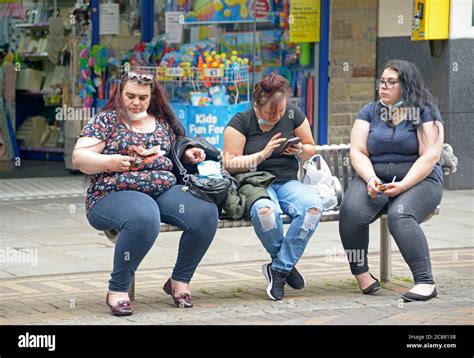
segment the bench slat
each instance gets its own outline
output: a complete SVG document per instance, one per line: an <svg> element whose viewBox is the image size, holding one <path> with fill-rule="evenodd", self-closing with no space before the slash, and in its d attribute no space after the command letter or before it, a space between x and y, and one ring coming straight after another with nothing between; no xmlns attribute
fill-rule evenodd
<svg viewBox="0 0 474 358"><path fill-rule="evenodd" d="M247 227L252 226L252 222L245 220L219 220L218 224L218 228L232 228ZM320 221L322 222L337 221L339 220L339 210L327 210L329 211L324 211ZM160 228L160 232L167 232L182 231L178 227L168 224L162 223ZM282 215L283 224L287 224L291 223L291 218L287 215Z"/></svg>

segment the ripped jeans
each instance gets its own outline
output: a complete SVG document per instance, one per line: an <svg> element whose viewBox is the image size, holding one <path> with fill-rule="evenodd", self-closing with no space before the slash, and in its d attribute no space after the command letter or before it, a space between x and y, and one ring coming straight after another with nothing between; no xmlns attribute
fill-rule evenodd
<svg viewBox="0 0 474 358"><path fill-rule="evenodd" d="M323 207L321 199L298 180L291 180L283 183L273 183L267 189L271 199L259 199L252 206L250 210L250 217L256 233L266 250L272 257L272 268L277 271L290 272L301 257L320 220ZM281 213L285 213L292 217L292 222L285 236L283 232Z"/></svg>

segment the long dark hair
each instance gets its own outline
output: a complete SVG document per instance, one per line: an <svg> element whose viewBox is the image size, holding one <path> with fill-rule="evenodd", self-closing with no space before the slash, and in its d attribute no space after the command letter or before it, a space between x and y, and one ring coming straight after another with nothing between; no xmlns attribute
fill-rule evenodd
<svg viewBox="0 0 474 358"><path fill-rule="evenodd" d="M155 79L150 83L146 83L146 85L150 85L151 89L151 93L150 104L147 110L148 113L164 118L165 121L168 122L175 135L180 136L184 136L185 132L184 128L180 122L178 121L173 112L166 97L165 92L160 84ZM126 72L121 79L120 86L116 86L110 97L108 103L103 107L102 111L116 111L118 120L118 122L125 123L127 120L127 111L122 99L122 94L125 84L130 80ZM148 74L147 72L138 70L133 72L140 75ZM154 78L154 75L149 74L150 75Z"/></svg>
<svg viewBox="0 0 474 358"><path fill-rule="evenodd" d="M396 59L388 61L384 66L382 72L388 69L392 69L398 73L398 79L400 83L400 96L403 101L403 107L414 108L419 108L428 107L430 110L433 117L433 125L437 121L441 121L441 117L437 107L438 101L430 92L426 87L424 83L417 67L412 63L404 60ZM425 135L423 128L423 122L420 120L416 125L417 130L421 132L423 136ZM439 127L438 130L439 135Z"/></svg>
<svg viewBox="0 0 474 358"><path fill-rule="evenodd" d="M395 59L387 62L384 66L383 70L388 68L396 71L399 75L401 100L403 98L404 106L409 107L420 107L427 106L431 108L437 106L438 102L425 86L421 76L417 67L413 63L403 60ZM440 120L440 118L436 118L436 120Z"/></svg>

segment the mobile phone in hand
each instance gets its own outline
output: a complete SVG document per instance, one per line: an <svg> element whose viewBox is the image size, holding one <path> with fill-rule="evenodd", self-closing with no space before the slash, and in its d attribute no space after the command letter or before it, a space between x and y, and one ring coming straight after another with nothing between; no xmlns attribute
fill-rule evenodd
<svg viewBox="0 0 474 358"><path fill-rule="evenodd" d="M291 146L294 146L302 141L301 140L299 137L293 137L295 138L288 139L285 143L280 151L280 153L284 152L285 150L286 149Z"/></svg>

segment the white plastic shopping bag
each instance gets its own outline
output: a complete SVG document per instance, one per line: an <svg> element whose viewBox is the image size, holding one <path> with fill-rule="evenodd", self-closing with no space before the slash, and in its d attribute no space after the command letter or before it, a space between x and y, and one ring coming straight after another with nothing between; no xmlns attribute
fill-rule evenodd
<svg viewBox="0 0 474 358"><path fill-rule="evenodd" d="M310 187L321 199L323 203L324 210L332 209L336 207L338 202L337 200L336 191L332 174L329 167L321 155L316 154L305 162L303 166L305 173L302 182ZM320 161L320 169L318 169L317 162Z"/></svg>

